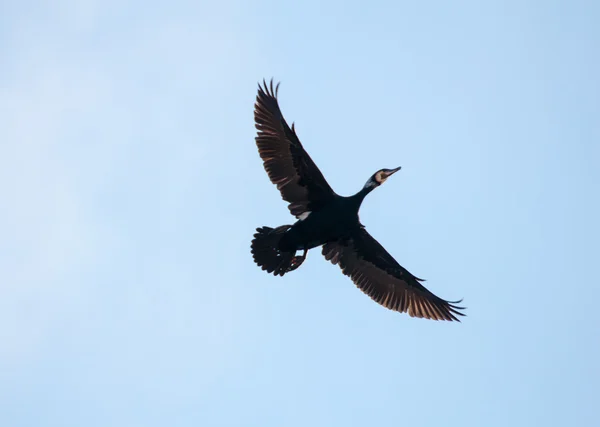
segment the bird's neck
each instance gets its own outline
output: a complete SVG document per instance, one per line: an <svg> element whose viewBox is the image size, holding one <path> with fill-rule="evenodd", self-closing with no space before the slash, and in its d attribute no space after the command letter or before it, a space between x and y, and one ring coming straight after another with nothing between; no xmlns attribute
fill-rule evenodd
<svg viewBox="0 0 600 427"><path fill-rule="evenodd" d="M352 196L351 197L351 198L357 206L358 209L362 203L364 199L375 187L373 186L365 185L359 192Z"/></svg>

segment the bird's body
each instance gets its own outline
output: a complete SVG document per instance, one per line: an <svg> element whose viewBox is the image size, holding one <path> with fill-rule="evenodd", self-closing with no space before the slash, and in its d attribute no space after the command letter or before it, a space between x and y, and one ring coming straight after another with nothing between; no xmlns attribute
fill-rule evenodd
<svg viewBox="0 0 600 427"><path fill-rule="evenodd" d="M282 239L280 247L283 250L296 250L311 249L329 242L349 237L355 229L362 226L359 221L358 217L359 201L354 197L344 197L335 195L334 199L329 203L320 209L313 212L307 212L306 215L291 226Z"/></svg>
<svg viewBox="0 0 600 427"><path fill-rule="evenodd" d="M265 169L285 200L289 202L289 210L298 220L292 225L284 225L276 228L264 227L258 228L252 243L252 251L255 262L265 271L281 276L299 267L306 257L307 251L321 245L324 257L340 267L345 275L349 276L359 288L377 302L392 310L408 313L412 316L441 320L458 320L456 315L463 315L455 303L438 298L421 285L421 280L402 267L366 230L359 220L359 209L365 197L399 169L381 169L371 176L362 189L353 196L346 197L335 194L298 139L293 125L289 128L281 113L276 96L278 87L274 88L272 81L269 88L266 83L259 90L255 107L255 118L258 134L256 141ZM296 256L296 251L304 251L301 256Z"/></svg>

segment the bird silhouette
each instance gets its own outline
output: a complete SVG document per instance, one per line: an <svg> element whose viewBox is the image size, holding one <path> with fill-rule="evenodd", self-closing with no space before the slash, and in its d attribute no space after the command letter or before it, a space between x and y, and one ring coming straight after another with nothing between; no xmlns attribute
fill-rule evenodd
<svg viewBox="0 0 600 427"><path fill-rule="evenodd" d="M414 317L438 320L459 321L458 316L463 316L464 307L456 306L462 301L447 301L436 296L422 285L423 279L419 279L404 268L369 234L360 222L358 214L364 198L401 168L381 169L371 176L360 191L349 197L340 196L334 192L299 140L293 124L289 127L280 110L277 98L279 85L267 84L263 79L263 85L259 84L254 113L257 131L256 144L265 169L271 181L277 188L288 205L290 212L298 220L292 225L284 225L274 228L264 226L257 229L251 244L251 250L255 263L265 271L281 276L298 268L305 260L308 250L322 245L323 257L341 268L343 274L350 277L357 287L379 304L394 311L405 312Z"/></svg>

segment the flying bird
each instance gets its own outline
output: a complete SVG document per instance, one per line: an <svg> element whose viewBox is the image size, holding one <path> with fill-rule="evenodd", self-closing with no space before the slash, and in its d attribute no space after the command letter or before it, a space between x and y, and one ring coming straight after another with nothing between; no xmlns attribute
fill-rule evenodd
<svg viewBox="0 0 600 427"><path fill-rule="evenodd" d="M263 79L263 85L259 85L254 114L257 131L256 142L263 165L272 183L276 185L282 197L288 204L289 211L298 220L292 225L284 225L274 228L264 226L257 229L251 244L251 250L255 263L269 273L281 276L298 268L306 258L308 250L321 246L324 258L340 267L344 275L349 276L356 286L378 303L391 310L407 313L412 317L440 320L457 321L464 307L456 306L462 301L447 301L436 296L422 285L423 279L419 279L404 268L370 235L360 221L358 213L364 198L401 168L381 169L371 176L361 190L352 196L344 197L335 193L302 145L295 131L294 124L290 127L285 120L280 109L277 98L279 83L274 88L272 79L269 85Z"/></svg>

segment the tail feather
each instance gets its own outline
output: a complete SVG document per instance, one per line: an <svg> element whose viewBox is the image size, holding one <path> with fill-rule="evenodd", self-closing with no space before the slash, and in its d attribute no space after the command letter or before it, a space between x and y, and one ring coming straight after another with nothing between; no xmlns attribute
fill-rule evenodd
<svg viewBox="0 0 600 427"><path fill-rule="evenodd" d="M296 252L287 252L279 250L279 241L290 227L288 224L274 229L270 227L262 227L257 229L251 244L251 250L255 262L264 270L275 275L283 275L287 272L293 269L292 261Z"/></svg>

